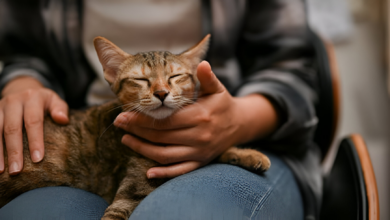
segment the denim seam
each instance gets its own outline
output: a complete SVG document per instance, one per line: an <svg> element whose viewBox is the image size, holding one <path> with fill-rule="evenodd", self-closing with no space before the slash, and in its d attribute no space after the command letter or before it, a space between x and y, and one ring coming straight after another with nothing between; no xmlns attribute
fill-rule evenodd
<svg viewBox="0 0 390 220"><path fill-rule="evenodd" d="M281 177L286 171L282 171L274 181L272 185L267 191L265 194L260 200L253 210L251 215L249 219L253 219L252 218L254 215L256 211L256 210L260 210L262 207L264 203L271 193L275 187L275 185L276 185L278 181Z"/></svg>

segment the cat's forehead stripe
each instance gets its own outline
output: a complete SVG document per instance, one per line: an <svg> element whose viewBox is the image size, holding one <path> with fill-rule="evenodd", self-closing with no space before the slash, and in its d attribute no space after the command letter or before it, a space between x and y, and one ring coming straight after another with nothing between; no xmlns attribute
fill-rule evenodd
<svg viewBox="0 0 390 220"><path fill-rule="evenodd" d="M145 52L137 54L134 65L129 72L129 75L134 77L148 77L156 74L164 78L168 74L179 73L185 71L186 67L177 56L167 51L154 51L152 52Z"/></svg>
<svg viewBox="0 0 390 220"><path fill-rule="evenodd" d="M148 75L149 73L150 75L151 69L148 67L144 68L146 67L143 65L140 64L133 66L129 72L130 75L133 76L139 77Z"/></svg>
<svg viewBox="0 0 390 220"><path fill-rule="evenodd" d="M143 58L141 62L145 64L151 68L153 68L159 65L161 65L166 66L168 62L169 57L173 55L173 54L167 51L151 51L153 52L148 52L140 53L139 55Z"/></svg>
<svg viewBox="0 0 390 220"><path fill-rule="evenodd" d="M172 62L170 65L170 68L171 72L174 72L174 69L176 71L180 71L182 69L182 65L180 65L180 64L176 62Z"/></svg>

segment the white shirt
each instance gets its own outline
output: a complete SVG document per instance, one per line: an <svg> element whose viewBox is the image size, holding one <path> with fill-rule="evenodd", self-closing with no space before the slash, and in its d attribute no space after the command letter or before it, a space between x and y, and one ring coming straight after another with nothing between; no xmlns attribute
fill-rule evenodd
<svg viewBox="0 0 390 220"><path fill-rule="evenodd" d="M111 41L127 53L134 54L140 52L162 50L167 50L173 53L180 53L194 45L202 39L201 22L201 0L85 0L83 31L83 48L88 60L98 76L91 85L87 97L87 102L89 105L100 104L115 98L115 95L111 91L108 84L104 79L102 67L99 61L93 45L93 39L98 36L103 36Z"/></svg>

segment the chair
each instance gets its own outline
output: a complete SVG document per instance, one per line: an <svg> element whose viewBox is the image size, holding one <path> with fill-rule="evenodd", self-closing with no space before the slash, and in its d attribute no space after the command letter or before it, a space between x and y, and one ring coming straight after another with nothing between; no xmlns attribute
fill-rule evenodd
<svg viewBox="0 0 390 220"><path fill-rule="evenodd" d="M316 106L317 113L319 120L318 128L315 135L315 142L319 145L323 155L323 167L331 165L330 171L324 175L324 181L323 198L320 215L320 220L346 220L350 219L357 220L379 220L379 200L375 176L371 161L366 146L362 137L357 134L353 134L343 139L339 145L333 144L335 137L339 116L340 103L338 74L335 57L332 45L319 38L315 33L311 33L312 40L318 56L317 62L319 73L319 93L320 105Z"/></svg>

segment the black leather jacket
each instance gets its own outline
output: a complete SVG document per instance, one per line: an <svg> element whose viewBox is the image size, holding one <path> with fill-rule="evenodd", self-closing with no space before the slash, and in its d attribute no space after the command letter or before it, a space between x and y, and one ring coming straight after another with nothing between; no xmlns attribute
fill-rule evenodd
<svg viewBox="0 0 390 220"><path fill-rule="evenodd" d="M262 147L279 153L291 167L299 181L305 204L306 219L317 219L322 191L321 187L320 154L317 147L312 141L317 122L315 107L318 98L317 77L315 58L316 54L309 38L304 0L202 0L202 25L204 34L212 33L211 46L207 58L217 76L233 95L242 96L252 93L260 93L266 96L273 102L281 119L279 129L271 136L261 143ZM84 107L87 88L96 76L82 51L81 38L83 22L83 2L79 0L0 0L0 59L5 64L0 76L0 91L9 80L21 75L28 75L34 77L59 94L66 100L71 108Z"/></svg>

